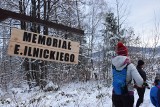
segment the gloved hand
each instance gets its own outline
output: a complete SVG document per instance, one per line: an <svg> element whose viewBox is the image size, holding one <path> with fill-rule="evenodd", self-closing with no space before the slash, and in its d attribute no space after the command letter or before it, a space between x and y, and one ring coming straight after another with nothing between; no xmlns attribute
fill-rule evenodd
<svg viewBox="0 0 160 107"><path fill-rule="evenodd" d="M149 85L147 84L149 83L144 82L142 86L148 89L150 89Z"/></svg>
<svg viewBox="0 0 160 107"><path fill-rule="evenodd" d="M149 85L148 87L147 85L147 89L150 89Z"/></svg>
<svg viewBox="0 0 160 107"><path fill-rule="evenodd" d="M149 86L145 81L143 84L144 87Z"/></svg>

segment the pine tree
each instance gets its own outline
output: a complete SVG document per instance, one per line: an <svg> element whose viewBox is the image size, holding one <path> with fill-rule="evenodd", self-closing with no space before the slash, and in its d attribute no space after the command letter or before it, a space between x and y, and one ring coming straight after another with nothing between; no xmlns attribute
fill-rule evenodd
<svg viewBox="0 0 160 107"><path fill-rule="evenodd" d="M104 42L103 49L103 62L102 69L104 77L105 79L106 77L109 83L110 77L110 73L111 63L111 59L112 57L115 53L115 48L116 44L119 39L117 36L118 25L117 24L115 16L114 18L114 13L110 12L109 11L106 15L105 21L104 26L105 24L105 28L103 36L103 44Z"/></svg>

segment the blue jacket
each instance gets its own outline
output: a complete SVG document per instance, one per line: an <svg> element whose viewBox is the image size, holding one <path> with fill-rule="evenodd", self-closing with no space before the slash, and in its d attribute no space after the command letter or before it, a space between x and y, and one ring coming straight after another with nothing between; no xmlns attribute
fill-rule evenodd
<svg viewBox="0 0 160 107"><path fill-rule="evenodd" d="M157 94L158 90L157 86L153 86L155 87L152 87L150 93L150 97L152 104L156 107L160 107L160 105L158 103L158 98ZM158 87L160 87L160 83L159 82Z"/></svg>

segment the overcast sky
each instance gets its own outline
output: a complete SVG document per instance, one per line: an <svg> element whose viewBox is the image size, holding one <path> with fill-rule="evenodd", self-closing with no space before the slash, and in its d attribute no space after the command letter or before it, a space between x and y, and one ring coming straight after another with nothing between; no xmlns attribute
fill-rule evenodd
<svg viewBox="0 0 160 107"><path fill-rule="evenodd" d="M150 41L153 37L152 32L154 28L155 30L155 22L158 23L160 22L160 0L125 0L125 4L126 5L127 3L127 11L129 12L128 17L126 23L127 26L130 26L134 28L136 34L140 34L142 38L142 39L146 41L149 37ZM124 1L124 0L117 0L120 2ZM113 2L113 0L111 0L109 1ZM115 3L116 0L114 0Z"/></svg>
<svg viewBox="0 0 160 107"><path fill-rule="evenodd" d="M146 40L147 38L152 39L153 37L152 32L155 28L155 22L157 25L160 21L160 0L132 0L132 1L130 0L131 7L130 14L128 18L129 23L133 26L137 34L138 33L139 33L144 36L142 37Z"/></svg>

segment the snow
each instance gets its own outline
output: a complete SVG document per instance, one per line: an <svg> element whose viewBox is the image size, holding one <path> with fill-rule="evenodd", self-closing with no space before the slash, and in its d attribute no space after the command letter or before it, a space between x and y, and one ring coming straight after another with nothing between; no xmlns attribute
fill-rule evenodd
<svg viewBox="0 0 160 107"><path fill-rule="evenodd" d="M0 107L17 107L15 106L24 107L112 107L111 95L112 89L111 87L107 87L107 85L105 81L97 81L91 80L93 81L83 82L77 82L66 84L60 87L58 91L54 91L44 92L37 87L33 88L30 91L27 86L27 85L20 88L13 88L8 91L8 93L3 93L1 90L0 103ZM144 99L144 103L139 107L154 107L151 103L149 96L150 90L148 89L146 89L145 97ZM135 103L136 103L138 96L136 90L135 93Z"/></svg>

